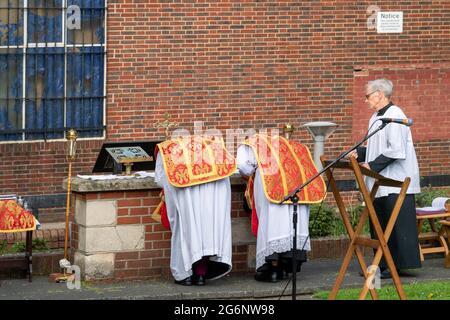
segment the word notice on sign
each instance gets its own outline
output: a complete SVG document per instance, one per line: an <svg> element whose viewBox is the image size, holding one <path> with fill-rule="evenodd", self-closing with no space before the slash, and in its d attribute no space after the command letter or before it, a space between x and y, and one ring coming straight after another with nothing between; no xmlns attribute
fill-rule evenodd
<svg viewBox="0 0 450 320"><path fill-rule="evenodd" d="M402 33L403 31L403 12L377 12L377 33Z"/></svg>

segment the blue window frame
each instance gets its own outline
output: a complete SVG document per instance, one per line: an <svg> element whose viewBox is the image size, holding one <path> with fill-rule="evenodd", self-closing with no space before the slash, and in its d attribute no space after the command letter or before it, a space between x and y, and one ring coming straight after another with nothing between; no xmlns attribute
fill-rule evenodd
<svg viewBox="0 0 450 320"><path fill-rule="evenodd" d="M0 141L10 141L63 139L68 128L76 128L80 137L102 137L104 133L105 85L105 65L106 47L105 42L106 0L0 0Z"/></svg>

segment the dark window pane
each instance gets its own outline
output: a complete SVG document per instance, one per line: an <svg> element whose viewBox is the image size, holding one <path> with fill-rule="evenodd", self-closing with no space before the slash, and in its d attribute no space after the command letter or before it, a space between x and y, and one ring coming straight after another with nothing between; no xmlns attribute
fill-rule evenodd
<svg viewBox="0 0 450 320"><path fill-rule="evenodd" d="M78 6L80 12L81 28L73 30L68 29L67 34L68 39L67 44L104 44L105 14L104 0L68 0L68 7L73 6ZM70 12L68 16L70 16Z"/></svg>
<svg viewBox="0 0 450 320"><path fill-rule="evenodd" d="M29 49L27 56L26 81L26 129L39 129L64 128L64 48L39 48L37 49ZM55 133L30 133L25 135L27 140L38 139L51 139L63 137L63 131Z"/></svg>
<svg viewBox="0 0 450 320"><path fill-rule="evenodd" d="M65 128L72 127L79 130L79 137L103 136L103 128L105 47L92 45L105 44L105 19L106 9L104 0L27 0L27 10L25 10L25 0L0 0L0 46L6 46L10 48L0 49L0 141L9 140L34 140L63 138ZM63 2L69 6L78 6L75 11L80 14L80 27L76 30L67 30L68 36L66 40L68 47L63 44ZM68 19L72 11L68 9ZM70 44L80 45L75 48ZM16 48L22 45L26 48ZM25 41L24 29L27 36ZM23 23L27 20L26 27ZM33 44L39 44L38 48Z"/></svg>
<svg viewBox="0 0 450 320"><path fill-rule="evenodd" d="M104 48L100 47L87 47L79 48L67 48L68 52L67 57L67 126L78 128L89 128L102 126L103 122L104 69ZM91 131L80 131L80 137L95 136L102 136L102 130L95 130Z"/></svg>
<svg viewBox="0 0 450 320"><path fill-rule="evenodd" d="M2 130L16 130L22 128L22 85L22 74L23 70L22 49L0 49L0 140L16 140L21 139L21 134L6 134L2 133Z"/></svg>
<svg viewBox="0 0 450 320"><path fill-rule="evenodd" d="M0 0L0 45L5 46L14 46L23 44L23 29L24 19L23 0Z"/></svg>
<svg viewBox="0 0 450 320"><path fill-rule="evenodd" d="M27 31L29 43L37 43L62 42L62 0L29 0L28 3L28 24L27 22L28 29Z"/></svg>

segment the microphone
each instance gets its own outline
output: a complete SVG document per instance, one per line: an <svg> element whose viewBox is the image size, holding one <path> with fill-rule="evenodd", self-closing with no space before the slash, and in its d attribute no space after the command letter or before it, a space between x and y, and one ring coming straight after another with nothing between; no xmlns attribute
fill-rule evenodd
<svg viewBox="0 0 450 320"><path fill-rule="evenodd" d="M404 119L386 118L382 118L378 120L380 120L384 123L395 123L402 124L408 126L412 126L413 122L413 120L411 119Z"/></svg>

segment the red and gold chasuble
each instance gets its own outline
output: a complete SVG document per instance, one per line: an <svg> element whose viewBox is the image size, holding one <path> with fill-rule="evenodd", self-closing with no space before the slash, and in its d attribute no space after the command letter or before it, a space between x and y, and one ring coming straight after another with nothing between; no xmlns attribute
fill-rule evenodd
<svg viewBox="0 0 450 320"><path fill-rule="evenodd" d="M35 220L34 216L28 211L23 208L13 200L0 200L0 232L20 232L34 230L36 229Z"/></svg>
<svg viewBox="0 0 450 320"><path fill-rule="evenodd" d="M308 148L306 146L294 141L290 141L280 136L271 136L256 134L242 143L251 147L255 153L263 183L264 191L268 200L273 203L279 203L288 195L318 172L316 168ZM326 187L323 179L320 175L297 194L300 204L310 204L322 202L326 195ZM287 201L286 204L291 204L291 201Z"/></svg>
<svg viewBox="0 0 450 320"><path fill-rule="evenodd" d="M165 170L169 183L176 187L187 187L214 181L222 179L231 176L236 170L236 165L235 158L226 150L223 139L219 137L209 136L185 136L163 142L157 145L161 154Z"/></svg>
<svg viewBox="0 0 450 320"><path fill-rule="evenodd" d="M230 176L235 172L237 167L234 157L226 150L223 139L219 137L209 136L190 136L188 137L181 137L160 143L156 152L160 152L168 180L170 184L176 187L187 187L214 181L222 179ZM170 230L170 226L167 215L167 209L165 203L164 190L160 192L161 201L157 208L153 211L152 218L157 221L161 222L166 229Z"/></svg>

